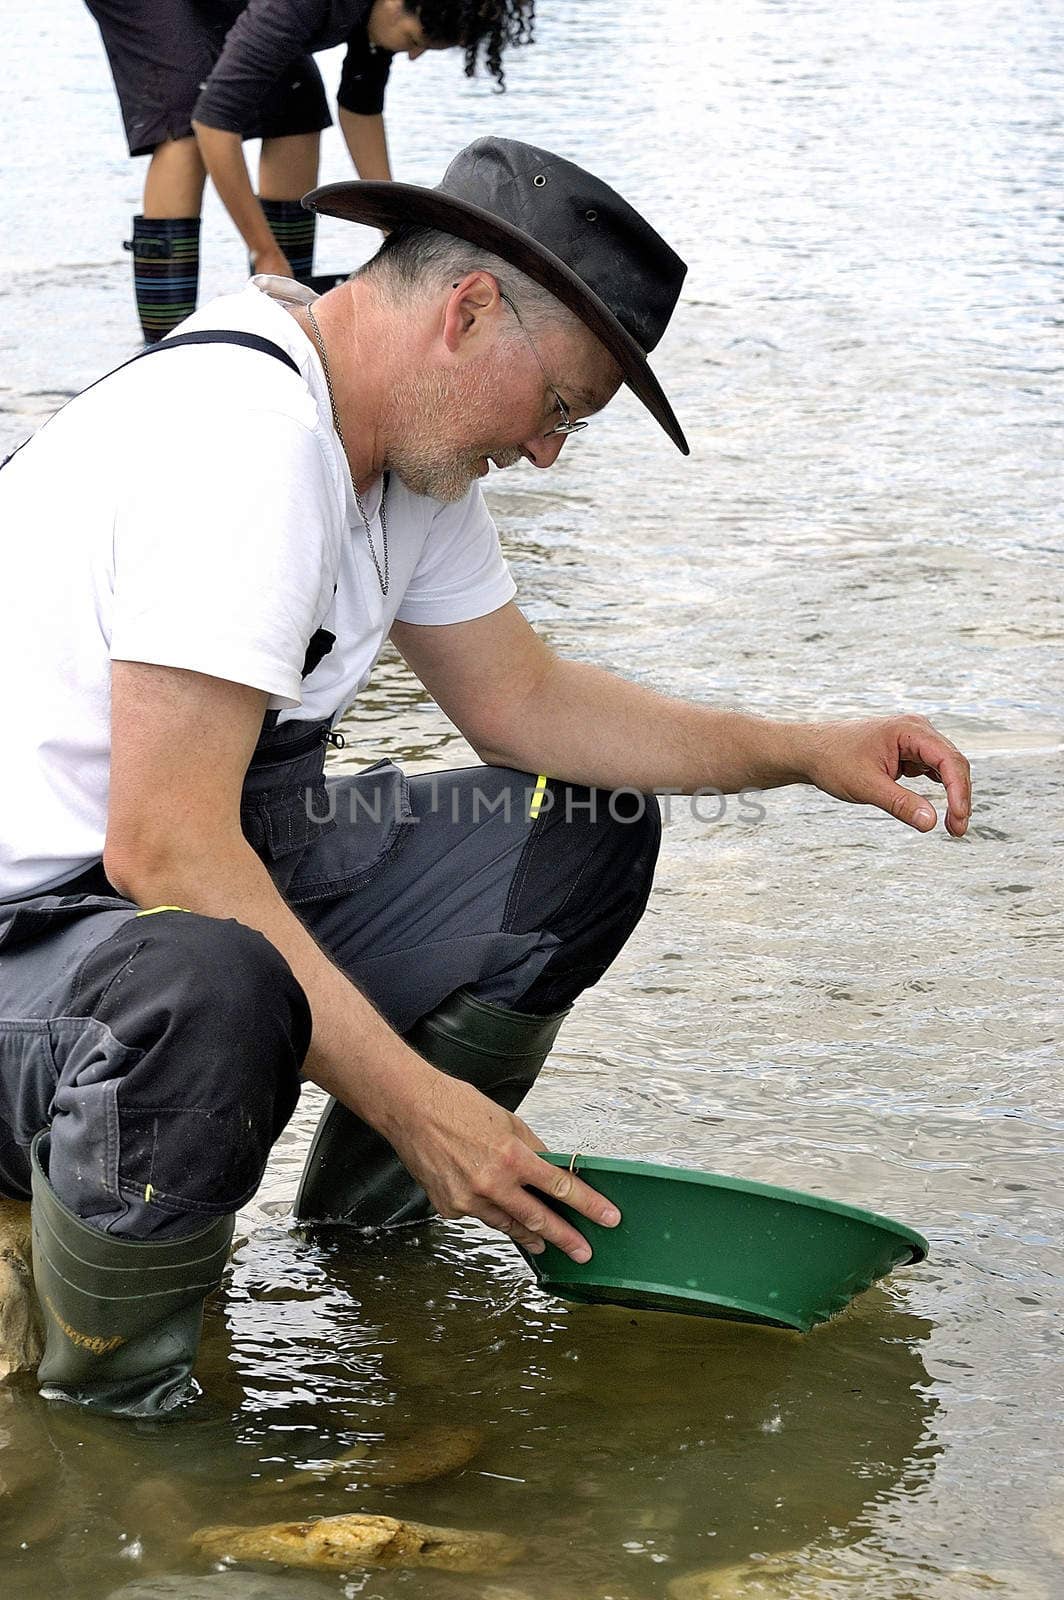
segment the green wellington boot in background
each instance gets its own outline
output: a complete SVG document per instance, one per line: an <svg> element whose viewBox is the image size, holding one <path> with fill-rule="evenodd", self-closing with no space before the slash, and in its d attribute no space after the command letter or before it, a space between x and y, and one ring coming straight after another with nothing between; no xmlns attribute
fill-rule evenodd
<svg viewBox="0 0 1064 1600"><path fill-rule="evenodd" d="M116 1238L86 1225L61 1203L48 1181L49 1134L38 1134L32 1146L32 1250L34 1279L45 1325L45 1352L38 1371L38 1388L44 1398L71 1401L102 1412L145 1418L167 1413L197 1391L190 1373L200 1340L204 1298L221 1283L235 1226L233 1216L219 1217L189 1238L142 1242Z"/></svg>
<svg viewBox="0 0 1064 1600"><path fill-rule="evenodd" d="M401 1163L389 1143L339 1102L331 1098L320 1120L307 1157L295 1205L295 1217L301 1222L342 1223L369 1228L426 1220L434 1211L424 1191ZM406 1036L407 1042L435 1067L469 1083L508 1110L514 1111L534 1084L568 1010L549 1016L528 1015L483 1002L460 990L416 1024Z"/></svg>

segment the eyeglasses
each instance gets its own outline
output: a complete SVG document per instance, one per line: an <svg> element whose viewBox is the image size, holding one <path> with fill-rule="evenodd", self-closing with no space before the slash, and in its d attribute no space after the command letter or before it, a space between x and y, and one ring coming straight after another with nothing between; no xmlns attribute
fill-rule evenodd
<svg viewBox="0 0 1064 1600"><path fill-rule="evenodd" d="M544 432L542 437L567 436L586 429L589 423L585 420L573 421L568 409L548 375L536 347L527 331L516 306L511 297L500 289L500 297L512 311L534 355L549 390L553 394L557 409L561 414L562 422Z"/></svg>

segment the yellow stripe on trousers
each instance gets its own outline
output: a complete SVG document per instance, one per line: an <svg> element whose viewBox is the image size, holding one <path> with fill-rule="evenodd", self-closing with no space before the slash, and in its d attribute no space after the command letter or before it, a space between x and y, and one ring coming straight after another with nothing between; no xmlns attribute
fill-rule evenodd
<svg viewBox="0 0 1064 1600"><path fill-rule="evenodd" d="M538 818L542 805L548 779L546 774L539 774L530 802L529 818L533 821Z"/></svg>

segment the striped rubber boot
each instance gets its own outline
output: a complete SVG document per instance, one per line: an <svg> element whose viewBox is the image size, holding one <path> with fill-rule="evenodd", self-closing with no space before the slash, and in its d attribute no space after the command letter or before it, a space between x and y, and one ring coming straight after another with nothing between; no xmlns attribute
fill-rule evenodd
<svg viewBox="0 0 1064 1600"><path fill-rule="evenodd" d="M166 336L195 309L198 288L200 217L155 219L137 215L133 218L133 239L124 243L124 248L132 252L135 299L145 341L151 345Z"/></svg>
<svg viewBox="0 0 1064 1600"><path fill-rule="evenodd" d="M290 263L293 277L303 283L311 276L315 238L316 214L304 209L299 200L279 200L261 199L260 203L276 242Z"/></svg>

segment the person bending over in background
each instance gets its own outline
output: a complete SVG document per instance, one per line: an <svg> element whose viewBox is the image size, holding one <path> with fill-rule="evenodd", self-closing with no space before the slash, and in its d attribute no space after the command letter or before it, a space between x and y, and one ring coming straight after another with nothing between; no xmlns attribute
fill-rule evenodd
<svg viewBox="0 0 1064 1600"><path fill-rule="evenodd" d="M208 173L249 250L251 270L305 281L311 275L316 217L299 206L299 197L317 183L320 134L332 122L314 52L347 44L337 100L340 125L359 177L378 181L392 178L382 112L392 57L405 52L414 61L427 50L463 48L466 74L472 77L481 49L488 68L502 89L504 48L533 39L534 0L133 0L85 0L103 38L124 120L131 156L150 154L142 211L133 221L134 290L144 338L149 344L165 336L195 308L198 293L200 217L205 179ZM247 138L262 138L258 196L253 190L241 145Z"/></svg>

